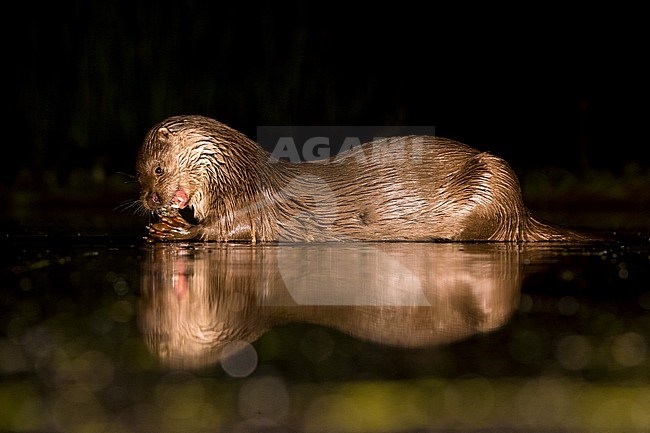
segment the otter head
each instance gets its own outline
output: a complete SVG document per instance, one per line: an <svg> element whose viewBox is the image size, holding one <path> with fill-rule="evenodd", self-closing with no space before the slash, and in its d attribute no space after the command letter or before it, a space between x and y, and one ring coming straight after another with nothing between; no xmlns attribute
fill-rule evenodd
<svg viewBox="0 0 650 433"><path fill-rule="evenodd" d="M181 149L180 143L174 139L172 132L166 127L161 124L150 131L138 155L136 169L138 181L141 187L141 198L143 206L152 211L158 211L167 206L174 206L181 209L186 207L190 198L188 177L184 175L177 156Z"/></svg>
<svg viewBox="0 0 650 433"><path fill-rule="evenodd" d="M256 183L261 149L244 135L215 120L200 116L176 116L165 120L150 130L138 154L136 167L137 177L141 187L141 201L145 208L153 212L159 212L170 206L179 209L192 208L197 223L206 218L209 208L218 202L231 203L251 190Z"/></svg>

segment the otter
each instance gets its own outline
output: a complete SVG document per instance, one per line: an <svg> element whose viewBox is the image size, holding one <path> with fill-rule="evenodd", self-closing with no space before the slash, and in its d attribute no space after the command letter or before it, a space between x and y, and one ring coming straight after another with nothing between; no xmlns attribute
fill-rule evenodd
<svg viewBox="0 0 650 433"><path fill-rule="evenodd" d="M148 226L149 241L173 241L194 239L208 241L295 242L366 241L579 241L588 239L586 235L541 221L533 216L524 205L518 180L510 166L502 159L459 142L435 136L407 136L387 138L362 144L324 161L292 163L275 158L247 136L213 119L196 115L169 117L149 130L137 157L136 170L141 189L141 204L159 219Z"/></svg>

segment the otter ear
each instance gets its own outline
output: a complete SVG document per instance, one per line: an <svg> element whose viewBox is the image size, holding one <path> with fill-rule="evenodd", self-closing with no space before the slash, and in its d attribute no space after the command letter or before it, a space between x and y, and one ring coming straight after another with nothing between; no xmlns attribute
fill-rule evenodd
<svg viewBox="0 0 650 433"><path fill-rule="evenodd" d="M156 133L157 139L158 140L162 142L168 142L171 136L171 132L166 127L162 127L158 129Z"/></svg>

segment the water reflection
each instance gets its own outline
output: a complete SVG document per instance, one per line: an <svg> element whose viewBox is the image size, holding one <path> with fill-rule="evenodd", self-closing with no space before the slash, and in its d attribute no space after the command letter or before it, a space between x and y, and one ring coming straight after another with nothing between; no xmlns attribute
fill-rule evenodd
<svg viewBox="0 0 650 433"><path fill-rule="evenodd" d="M401 347L422 347L449 342L498 328L506 322L518 304L522 275L521 247L511 244L377 243L367 244L246 245L242 244L157 244L149 247L142 274L141 328L150 347L164 362L174 366L200 366L250 351L250 344L274 326L293 322L304 322L327 326L365 340ZM255 364L248 358L237 364L246 376L246 362Z"/></svg>

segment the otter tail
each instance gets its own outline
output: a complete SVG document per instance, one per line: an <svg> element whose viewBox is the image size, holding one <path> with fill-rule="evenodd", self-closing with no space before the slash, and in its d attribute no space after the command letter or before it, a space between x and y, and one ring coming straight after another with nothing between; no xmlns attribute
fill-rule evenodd
<svg viewBox="0 0 650 433"><path fill-rule="evenodd" d="M600 240L600 237L587 233L562 227L540 220L529 214L529 217L526 223L526 230L523 231L524 235L524 241L539 241L562 242L592 242Z"/></svg>

